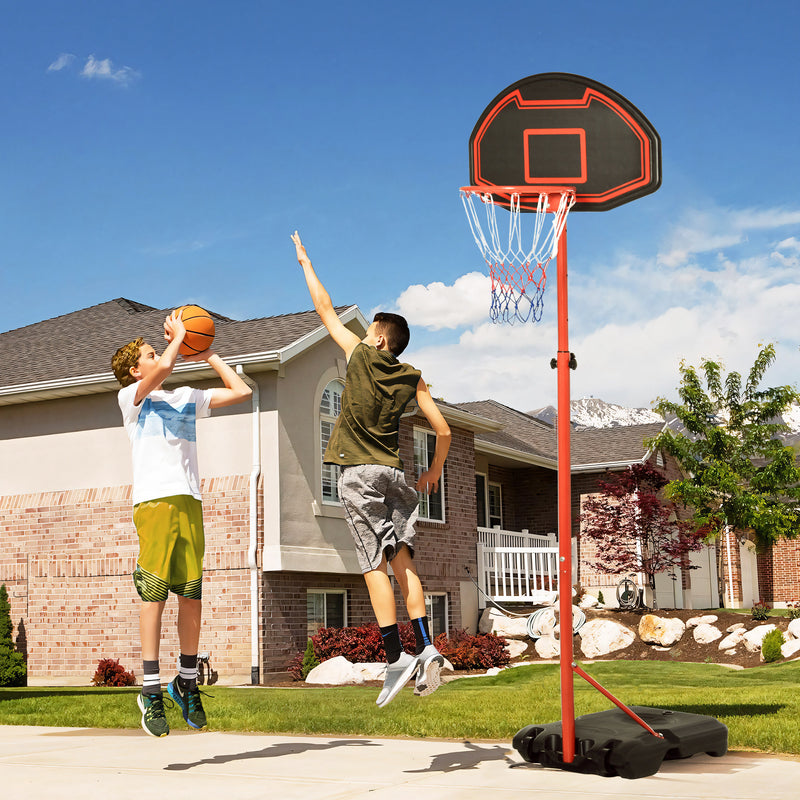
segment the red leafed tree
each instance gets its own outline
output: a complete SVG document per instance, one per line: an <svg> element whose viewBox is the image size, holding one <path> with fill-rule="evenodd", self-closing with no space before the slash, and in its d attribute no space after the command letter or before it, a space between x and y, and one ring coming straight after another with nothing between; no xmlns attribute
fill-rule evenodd
<svg viewBox="0 0 800 800"><path fill-rule="evenodd" d="M598 481L599 493L588 497L584 502L581 535L595 544L597 553L587 564L601 573L614 574L643 573L655 591L655 574L672 571L677 567L692 569L687 554L701 549L704 544L702 533L698 532L690 521L679 519L674 504L663 502L659 492L669 481L649 463L634 465L606 481Z"/></svg>

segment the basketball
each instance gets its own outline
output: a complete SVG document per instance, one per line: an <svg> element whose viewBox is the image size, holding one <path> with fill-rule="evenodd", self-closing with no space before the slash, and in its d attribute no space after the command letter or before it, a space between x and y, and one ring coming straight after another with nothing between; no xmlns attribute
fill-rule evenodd
<svg viewBox="0 0 800 800"><path fill-rule="evenodd" d="M181 318L186 329L186 335L179 349L181 355L193 355L204 351L212 345L215 335L215 324L213 319L207 311L196 305L187 305L179 308Z"/></svg>

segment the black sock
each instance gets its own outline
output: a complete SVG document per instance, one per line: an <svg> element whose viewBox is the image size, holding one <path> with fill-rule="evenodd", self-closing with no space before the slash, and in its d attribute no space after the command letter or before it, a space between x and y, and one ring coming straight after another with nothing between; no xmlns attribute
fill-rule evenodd
<svg viewBox="0 0 800 800"><path fill-rule="evenodd" d="M142 694L162 694L158 660L143 660L143 679Z"/></svg>
<svg viewBox="0 0 800 800"><path fill-rule="evenodd" d="M179 683L183 690L197 688L197 655L187 655L180 652L179 661L180 666Z"/></svg>
<svg viewBox="0 0 800 800"><path fill-rule="evenodd" d="M412 624L415 635L416 643L416 655L419 655L426 647L432 643L429 632L429 624L427 616L412 620Z"/></svg>
<svg viewBox="0 0 800 800"><path fill-rule="evenodd" d="M402 652L402 648L398 625L394 624L386 627L380 627L380 630L388 663L393 663L399 659Z"/></svg>

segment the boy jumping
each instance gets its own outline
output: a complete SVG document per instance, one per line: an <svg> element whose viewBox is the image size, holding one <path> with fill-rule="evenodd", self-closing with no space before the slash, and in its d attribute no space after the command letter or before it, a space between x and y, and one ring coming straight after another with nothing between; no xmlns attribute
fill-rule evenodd
<svg viewBox="0 0 800 800"><path fill-rule="evenodd" d="M399 452L399 421L408 403L415 398L437 437L433 461L416 482L416 490L427 492L436 491L450 443L450 431L418 370L397 360L409 341L409 330L405 318L391 313L377 313L363 340L344 326L334 309L330 297L315 273L297 231L292 236L314 306L331 337L343 350L348 364L341 408L324 455L324 462L340 465L339 495L347 517L375 616L381 631L388 664L383 688L376 701L380 708L388 704L412 676L416 675L415 695L428 695L440 686L440 670L444 660L431 641L422 586L412 560L418 501L417 492L407 485ZM398 629L395 601L387 566L390 561L416 634L416 656L403 652Z"/></svg>
<svg viewBox="0 0 800 800"><path fill-rule="evenodd" d="M165 715L159 668L159 653L162 614L170 590L179 597L177 626L180 648L180 673L168 686L169 695L178 704L189 727L200 729L207 725L197 683L197 657L201 620L201 591L204 537L196 441L196 418L209 416L210 410L247 400L252 390L212 349L183 359L187 361L207 361L223 381L225 387L204 390L182 387L165 391L161 384L173 371L186 330L177 310L165 318L164 329L168 344L160 358L153 347L138 338L117 350L112 359L112 369L122 387L117 397L132 448L133 466L133 517L141 547L133 580L141 599L140 630L143 665L143 689L136 699L142 714L141 725L148 734L161 738L170 732Z"/></svg>

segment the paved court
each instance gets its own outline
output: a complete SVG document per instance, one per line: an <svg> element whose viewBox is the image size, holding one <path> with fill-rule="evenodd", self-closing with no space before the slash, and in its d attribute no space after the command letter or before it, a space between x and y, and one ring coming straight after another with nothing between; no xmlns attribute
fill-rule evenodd
<svg viewBox="0 0 800 800"><path fill-rule="evenodd" d="M614 798L746 800L796 798L800 790L800 761L751 753L731 753L719 759L703 755L684 760L664 762L658 774L638 781L578 774L526 764L506 742L278 736L256 734L174 731L165 739L154 739L139 731L0 726L0 784L6 797L46 798L53 800L107 796L122 800L159 795L174 800L188 798L309 800L339 800L352 797L379 800L477 800L536 797L551 800L610 800Z"/></svg>

